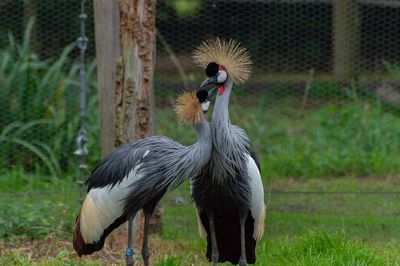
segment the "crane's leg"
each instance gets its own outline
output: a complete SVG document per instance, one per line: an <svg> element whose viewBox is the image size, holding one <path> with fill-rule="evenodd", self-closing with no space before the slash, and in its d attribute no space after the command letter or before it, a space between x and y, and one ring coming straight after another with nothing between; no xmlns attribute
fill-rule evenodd
<svg viewBox="0 0 400 266"><path fill-rule="evenodd" d="M135 213L134 215L129 216L128 223L128 246L125 253L126 257L125 256L127 266L132 266L134 265L133 254L134 256L133 241L133 237L132 233L133 227L133 221L135 217Z"/></svg>
<svg viewBox="0 0 400 266"><path fill-rule="evenodd" d="M148 251L148 232L149 222L151 215L152 214L145 211L144 212L144 232L142 248L142 256L144 261L144 265L147 266L149 266L149 259L150 255Z"/></svg>
<svg viewBox="0 0 400 266"><path fill-rule="evenodd" d="M239 261L239 266L245 266L247 263L246 257L245 240L245 222L247 218L248 211L247 208L245 209L239 209L239 215L240 227L241 251L241 255Z"/></svg>
<svg viewBox="0 0 400 266"><path fill-rule="evenodd" d="M211 238L212 250L212 254L211 258L213 265L217 265L219 258L219 254L217 245L215 229L214 220L214 211L212 210L207 211L207 213L208 218L210 230Z"/></svg>

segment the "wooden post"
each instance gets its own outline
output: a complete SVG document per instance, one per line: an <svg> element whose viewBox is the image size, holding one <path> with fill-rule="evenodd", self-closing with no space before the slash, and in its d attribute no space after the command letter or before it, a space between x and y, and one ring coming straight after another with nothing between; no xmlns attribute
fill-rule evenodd
<svg viewBox="0 0 400 266"><path fill-rule="evenodd" d="M100 141L102 158L114 149L114 122L115 106L114 101L116 78L116 67L117 61L120 55L119 26L120 22L119 17L119 10L117 1L113 0L94 0L94 7L95 29L97 70L99 97L100 121Z"/></svg>
<svg viewBox="0 0 400 266"><path fill-rule="evenodd" d="M355 0L333 0L333 25L334 59L334 71L337 81L342 82L356 78L359 65L359 33L360 28L359 11Z"/></svg>

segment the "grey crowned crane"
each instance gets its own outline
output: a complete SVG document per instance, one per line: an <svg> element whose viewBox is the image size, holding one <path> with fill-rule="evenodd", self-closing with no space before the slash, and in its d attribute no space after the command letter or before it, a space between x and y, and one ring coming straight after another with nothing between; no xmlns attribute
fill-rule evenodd
<svg viewBox="0 0 400 266"><path fill-rule="evenodd" d="M148 231L149 219L157 204L167 191L174 188L187 178L198 174L209 161L212 148L211 133L206 114L209 106L207 90L201 90L197 92L185 92L177 98L176 112L180 121L187 124L192 124L198 136L197 142L190 146L184 146L164 136L153 136L123 145L105 157L93 171L87 181L88 185L87 194L82 207L76 219L76 226L73 239L73 246L79 256L92 254L94 252L102 249L106 237L116 228L128 220L128 246L126 252L126 261L128 265L133 265L133 255L131 230L132 226L132 221L138 211L143 208L145 218L142 254L145 265L149 265L148 240Z"/></svg>
<svg viewBox="0 0 400 266"><path fill-rule="evenodd" d="M264 224L265 210L263 185L261 180L259 163L252 149L247 136L242 129L230 123L228 104L233 84L243 83L248 77L251 71L251 63L248 51L237 42L233 40L225 40L217 38L203 42L195 51L193 57L198 65L206 68L206 74L209 78L202 83L201 87L213 83L218 92L211 121L212 140L213 144L210 162L203 170L201 174L191 179L192 197L198 209L201 224L207 235L207 258L215 265L219 262L229 261L234 264L244 265L255 263L255 252L256 242L262 238L264 230Z"/></svg>

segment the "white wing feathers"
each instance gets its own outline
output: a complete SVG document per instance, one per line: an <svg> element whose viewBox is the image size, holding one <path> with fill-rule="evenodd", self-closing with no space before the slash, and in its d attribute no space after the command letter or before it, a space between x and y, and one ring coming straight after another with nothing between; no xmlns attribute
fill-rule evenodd
<svg viewBox="0 0 400 266"><path fill-rule="evenodd" d="M122 215L124 206L123 207L124 199L128 194L131 189L129 185L143 177L143 173L138 173L139 164L133 169L129 173L120 183L111 188L111 185L105 187L92 189L87 194L81 210L80 228L83 239L87 244L97 242L100 238L106 228L113 223L116 219Z"/></svg>
<svg viewBox="0 0 400 266"><path fill-rule="evenodd" d="M251 190L251 197L250 208L251 214L254 220L254 229L253 238L258 241L261 240L264 233L265 206L264 199L264 191L260 173L256 164L253 158L249 155L247 155L247 168L250 188Z"/></svg>

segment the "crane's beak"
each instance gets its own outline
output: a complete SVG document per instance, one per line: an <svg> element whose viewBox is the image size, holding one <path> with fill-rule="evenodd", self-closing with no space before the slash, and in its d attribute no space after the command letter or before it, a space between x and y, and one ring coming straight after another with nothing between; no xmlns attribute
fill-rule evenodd
<svg viewBox="0 0 400 266"><path fill-rule="evenodd" d="M210 84L214 84L217 85L217 86L216 86L212 88L208 91L208 98L211 98L213 95L216 89L218 88L217 76L216 75L211 77L206 80L205 80L201 83L200 88Z"/></svg>
<svg viewBox="0 0 400 266"><path fill-rule="evenodd" d="M218 87L219 86L216 86L212 88L208 91L208 98L211 99L214 94L214 93Z"/></svg>
<svg viewBox="0 0 400 266"><path fill-rule="evenodd" d="M215 76L217 75L213 76L209 78L201 83L200 88L205 86L209 84L217 84L217 76Z"/></svg>

